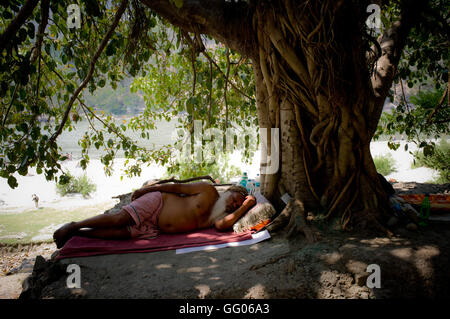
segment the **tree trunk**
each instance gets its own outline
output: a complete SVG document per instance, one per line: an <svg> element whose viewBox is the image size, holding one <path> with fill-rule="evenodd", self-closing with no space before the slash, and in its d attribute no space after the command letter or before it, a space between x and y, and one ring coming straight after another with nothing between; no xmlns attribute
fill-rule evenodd
<svg viewBox="0 0 450 319"><path fill-rule="evenodd" d="M304 204L306 210L321 213L328 219L338 217L344 229L352 225L351 221L368 225L368 221L378 228L388 215L388 196L383 190L370 153L371 129L378 122L382 105L375 102L370 81L369 67L366 62L364 43L361 38L362 20L350 18L359 14L364 18L363 12L357 12L358 7L350 4L340 6L334 1L298 3L288 1L277 7L263 6L257 7L254 23L257 27L258 51L252 58L256 81L257 101L260 127L279 128L280 133L279 170L276 174L262 174L262 189L265 196L275 201L286 192ZM267 155L263 153L260 161L264 162Z"/></svg>

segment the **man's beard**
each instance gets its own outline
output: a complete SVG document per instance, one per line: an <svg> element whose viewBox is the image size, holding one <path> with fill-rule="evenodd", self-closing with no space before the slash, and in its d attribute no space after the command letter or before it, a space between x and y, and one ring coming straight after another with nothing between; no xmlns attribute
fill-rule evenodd
<svg viewBox="0 0 450 319"><path fill-rule="evenodd" d="M210 219L209 219L211 223L213 223L231 213L232 208L226 205L226 200L233 194L230 192L224 191L226 192L219 192L219 197L215 203L211 211Z"/></svg>

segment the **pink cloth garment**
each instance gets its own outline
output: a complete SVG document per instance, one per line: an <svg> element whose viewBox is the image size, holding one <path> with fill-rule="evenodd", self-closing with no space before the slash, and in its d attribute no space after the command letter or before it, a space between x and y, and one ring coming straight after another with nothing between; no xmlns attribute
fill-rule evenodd
<svg viewBox="0 0 450 319"><path fill-rule="evenodd" d="M136 253L152 252L210 245L222 244L230 242L237 242L245 240L252 239L252 232L248 231L243 233L236 234L231 230L227 232L218 231L214 228L208 228L187 233L173 234L168 234L162 233L157 238L151 239L135 239L121 240L101 239L75 236L70 239L58 253L56 260L67 258L113 254Z"/></svg>
<svg viewBox="0 0 450 319"><path fill-rule="evenodd" d="M131 234L131 238L138 238L142 239L149 238L154 238L159 235L158 223L158 219L162 209L163 205L162 195L161 192L150 192L143 195L129 204L123 207L124 210L128 212L135 222L135 225L127 227Z"/></svg>

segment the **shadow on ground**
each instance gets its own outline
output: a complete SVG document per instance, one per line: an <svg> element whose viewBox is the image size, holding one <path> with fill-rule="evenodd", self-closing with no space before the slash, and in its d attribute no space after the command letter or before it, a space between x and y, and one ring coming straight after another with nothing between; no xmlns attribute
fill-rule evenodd
<svg viewBox="0 0 450 319"><path fill-rule="evenodd" d="M450 263L450 224L430 225L427 229L414 232L400 229L394 238L377 237L364 234L351 234L339 232L330 232L319 241L309 245L301 235L290 242L279 236L255 245L176 255L174 251L97 256L65 259L57 262L37 258L33 273L24 283L22 299L35 298L415 298L419 297L436 298L450 298L450 273L447 268ZM70 289L66 287L67 274L66 269L69 264L78 264L81 269L81 288ZM366 270L368 264L378 264L381 270L381 288L368 288L365 281L370 274Z"/></svg>

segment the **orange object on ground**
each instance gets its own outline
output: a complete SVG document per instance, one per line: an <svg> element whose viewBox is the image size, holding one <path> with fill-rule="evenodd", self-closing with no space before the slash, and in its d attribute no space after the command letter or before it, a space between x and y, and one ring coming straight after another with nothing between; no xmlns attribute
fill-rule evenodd
<svg viewBox="0 0 450 319"><path fill-rule="evenodd" d="M270 220L268 219L266 220L265 220L251 227L250 230L252 230L256 231L256 232L260 230L268 224L270 223Z"/></svg>
<svg viewBox="0 0 450 319"><path fill-rule="evenodd" d="M442 194L429 194L429 198L431 206L430 209L432 211L446 212L450 212L450 195ZM396 195L401 198L402 198L409 203L415 205L420 206L425 197L425 194L403 194L401 195Z"/></svg>

